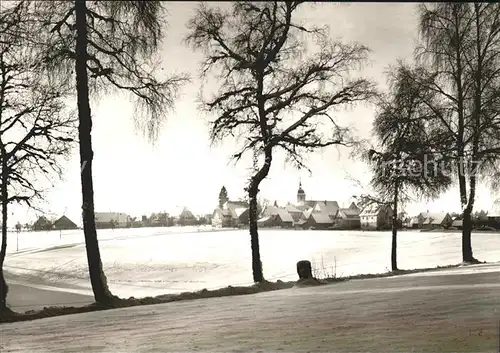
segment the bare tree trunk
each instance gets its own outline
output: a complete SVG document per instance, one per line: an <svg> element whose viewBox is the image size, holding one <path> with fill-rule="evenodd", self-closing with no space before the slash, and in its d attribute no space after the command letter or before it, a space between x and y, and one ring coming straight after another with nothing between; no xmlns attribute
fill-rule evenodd
<svg viewBox="0 0 500 353"><path fill-rule="evenodd" d="M8 286L5 279L3 271L3 264L1 268L0 266L0 296L1 294L0 303L0 317L2 317L11 312L7 307L7 302Z"/></svg>
<svg viewBox="0 0 500 353"><path fill-rule="evenodd" d="M459 176L460 196L463 212L462 244L462 261L464 262L471 263L475 261L473 256L471 240L472 224L472 205L471 202L473 201L468 198L466 184L466 172L465 159L462 154L459 161ZM470 184L470 191L472 197L475 190L475 185Z"/></svg>
<svg viewBox="0 0 500 353"><path fill-rule="evenodd" d="M482 101L482 81L483 75L481 47L481 35L479 32L480 26L479 11L478 4L474 4L475 11L476 33L476 47L478 59L477 71L474 76L475 87L474 98L474 107L472 116L473 122L473 137L471 162L468 169L469 175L469 193L464 213L462 241L462 252L463 262L472 263L479 263L473 256L471 240L471 234L473 226L472 221L472 215L476 194L476 187L477 183L476 176L478 164L476 158L478 154L481 134L480 128L481 124L480 118ZM465 178L465 161L464 163L464 180Z"/></svg>
<svg viewBox="0 0 500 353"><path fill-rule="evenodd" d="M472 221L471 211L467 207L464 211L463 216L462 242L462 256L463 262L474 263L476 261L473 256L472 248L471 243Z"/></svg>
<svg viewBox="0 0 500 353"><path fill-rule="evenodd" d="M82 209L83 226L85 239L90 279L96 303L109 304L114 298L107 285L106 278L103 271L98 242L95 222L92 168L93 154L91 136L92 122L89 98L88 77L86 65L87 59L87 42L86 1L82 0L75 0L75 6L76 28L77 32L76 45L76 65L75 65L78 106L79 126L79 141L81 168L81 181L83 202Z"/></svg>
<svg viewBox="0 0 500 353"><path fill-rule="evenodd" d="M257 204L256 199L258 191L254 191L254 188L249 188L249 229L251 241L252 263L253 280L257 283L264 281L261 258L260 255L260 249L258 232L257 219Z"/></svg>
<svg viewBox="0 0 500 353"><path fill-rule="evenodd" d="M398 199L399 187L399 183L400 182L396 181L394 187L393 213L392 222L392 235L391 258L391 267L392 271L398 271L397 262L397 232L398 220L397 216L398 210Z"/></svg>
<svg viewBox="0 0 500 353"><path fill-rule="evenodd" d="M7 191L8 183L8 175L7 168L6 151L2 142L1 147L2 175L1 178L1 188L2 228L1 226L2 237L1 235L2 241L0 251L0 317L5 315L9 311L7 308L7 302L6 302L8 291L8 287L4 277L3 268L4 263L6 255L7 244L7 240L8 200L8 189Z"/></svg>
<svg viewBox="0 0 500 353"><path fill-rule="evenodd" d="M470 209L468 213L468 220L466 220L466 210L468 202L466 176L465 170L466 166L465 161L465 135L466 125L464 108L465 102L465 96L463 88L464 80L464 69L460 41L461 34L459 28L460 18L458 12L458 7L453 7L453 13L455 24L457 24L454 29L455 33L453 38L455 42L454 48L456 61L456 72L454 78L457 90L457 99L458 129L456 138L458 155L458 180L460 196L461 206L463 213L462 251L463 261L467 261L467 259L472 257L471 238L471 225Z"/></svg>
<svg viewBox="0 0 500 353"><path fill-rule="evenodd" d="M6 255L7 243L7 208L8 204L7 200L8 196L8 177L6 153L6 149L3 141L2 141L0 135L0 149L1 171L0 190L2 214L1 219L2 219L1 234L0 261L0 317L4 315L7 311L7 305L6 300L8 292L8 286L4 278L3 267ZM4 107L5 97L5 91L7 83L6 76L6 72L4 62L3 51L0 55L0 66L2 69L2 76L0 92L0 107ZM2 120L2 109L0 109L0 123Z"/></svg>
<svg viewBox="0 0 500 353"><path fill-rule="evenodd" d="M253 279L256 284L264 281L262 265L260 254L260 250L259 241L257 220L258 216L258 206L257 195L259 191L259 186L262 180L268 175L272 160L272 149L268 148L265 151L265 161L262 167L252 178L248 187L249 203L249 228L251 240L252 260Z"/></svg>
<svg viewBox="0 0 500 353"><path fill-rule="evenodd" d="M473 160L471 165L472 169L468 171L470 172L469 182L469 190L468 201L467 205L464 210L463 217L462 248L462 261L468 263L479 263L473 256L472 246L471 239L472 227L473 229L472 215L476 193L476 178L475 173L477 172L476 167ZM477 154L477 146L473 146L473 156ZM478 143L478 130L473 133L475 134L476 144ZM479 120L474 123L479 124Z"/></svg>

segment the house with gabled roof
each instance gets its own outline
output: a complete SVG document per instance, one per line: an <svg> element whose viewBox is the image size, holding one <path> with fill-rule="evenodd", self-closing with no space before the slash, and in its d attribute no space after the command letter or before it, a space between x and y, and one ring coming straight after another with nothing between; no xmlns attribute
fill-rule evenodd
<svg viewBox="0 0 500 353"><path fill-rule="evenodd" d="M198 219L189 209L185 207L178 216L176 221L177 225L184 226L193 226L198 224Z"/></svg>
<svg viewBox="0 0 500 353"><path fill-rule="evenodd" d="M171 217L169 213L165 212L161 212L157 213L152 213L148 219L147 215L145 220L143 215L143 219L140 223L147 223L147 226L156 227L169 227L174 225L174 217Z"/></svg>
<svg viewBox="0 0 500 353"><path fill-rule="evenodd" d="M340 208L335 218L337 227L341 229L360 229L361 227L360 213L361 211L354 202L347 208Z"/></svg>
<svg viewBox="0 0 500 353"><path fill-rule="evenodd" d="M287 210L288 209L275 206L266 206L261 213L261 217L258 221L259 226L266 227L277 227L288 228L292 227L294 223L294 219Z"/></svg>
<svg viewBox="0 0 500 353"><path fill-rule="evenodd" d="M212 214L212 226L217 227L237 227L244 226L248 225L249 219L249 206L247 202L243 201L227 201L222 208L217 207Z"/></svg>
<svg viewBox="0 0 500 353"><path fill-rule="evenodd" d="M244 201L228 201L225 206L228 210L233 222L233 226L241 227L242 226L247 226L249 222L249 204Z"/></svg>
<svg viewBox="0 0 500 353"><path fill-rule="evenodd" d="M410 219L408 227L414 229L418 229L420 226L420 220L419 216L415 216L417 217L413 217Z"/></svg>
<svg viewBox="0 0 500 353"><path fill-rule="evenodd" d="M328 214L321 212L311 212L304 222L302 223L302 227L306 229L316 229L314 230L323 229L328 229L333 227L334 223L334 222L330 217Z"/></svg>
<svg viewBox="0 0 500 353"><path fill-rule="evenodd" d="M453 221L449 213L443 212L437 212L429 213L431 212L420 213L419 218L421 226L419 227L426 229L430 229L447 228L451 226Z"/></svg>
<svg viewBox="0 0 500 353"><path fill-rule="evenodd" d="M300 221L302 218L304 213L305 212L295 205L289 203L285 206L285 210L290 214L293 219L295 223Z"/></svg>
<svg viewBox="0 0 500 353"><path fill-rule="evenodd" d="M336 216L340 208L337 201L331 201L325 200L323 201L316 201L316 203L314 207L313 208L313 213L322 213L326 214L333 220Z"/></svg>
<svg viewBox="0 0 500 353"><path fill-rule="evenodd" d="M297 193L297 205L292 205L290 204L286 207L294 220L294 224L297 226L309 227L318 228L316 227L324 228L328 224L327 228L333 226L333 224L340 208L337 201L329 200L306 200L306 194L302 186L301 182L299 182L299 187ZM321 214L321 216L315 216L311 218L311 214ZM327 217L330 221L326 222Z"/></svg>
<svg viewBox="0 0 500 353"><path fill-rule="evenodd" d="M367 206L361 211L360 216L361 229L368 230L376 230L389 229L392 224L392 216L393 212L391 206L387 205L372 204Z"/></svg>
<svg viewBox="0 0 500 353"><path fill-rule="evenodd" d="M463 229L463 220L461 219L455 218L452 223L451 226L452 227L456 228L460 230Z"/></svg>
<svg viewBox="0 0 500 353"><path fill-rule="evenodd" d="M303 212L302 220L304 221L308 219L313 212L313 208L311 208L307 209L307 210Z"/></svg>
<svg viewBox="0 0 500 353"><path fill-rule="evenodd" d="M64 215L63 215L53 223L53 229L58 230L71 230L78 229L78 226L66 216Z"/></svg>
<svg viewBox="0 0 500 353"><path fill-rule="evenodd" d="M48 231L53 229L53 224L48 218L44 216L41 216L33 223L32 228L35 231Z"/></svg>

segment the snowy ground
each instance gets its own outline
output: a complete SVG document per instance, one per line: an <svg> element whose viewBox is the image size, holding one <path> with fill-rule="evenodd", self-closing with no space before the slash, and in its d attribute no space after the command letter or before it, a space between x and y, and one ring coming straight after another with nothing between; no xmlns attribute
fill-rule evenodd
<svg viewBox="0 0 500 353"><path fill-rule="evenodd" d="M467 268L416 275L350 281L314 288L298 288L243 296L205 299L57 317L35 321L0 325L0 352L189 352L387 352L497 352L500 305L500 265L473 265Z"/></svg>
<svg viewBox="0 0 500 353"><path fill-rule="evenodd" d="M140 297L224 287L228 285L250 285L252 281L250 243L247 230L213 231L208 228L153 228L98 231L102 258L110 289L121 297ZM274 281L278 279L287 281L296 279L296 261L303 259L311 260L317 268L325 268L330 275L345 276L363 273L377 273L386 272L390 266L390 232L261 230L259 235L265 278ZM8 254L5 265L7 276L18 284L53 290L60 288L65 291L83 295L91 295L82 230L66 232L9 233ZM398 248L399 264L402 269L423 268L460 263L461 259L461 242L459 233L407 232L399 232ZM474 256L483 261L494 262L500 260L500 234L473 233ZM73 303L60 302L60 306Z"/></svg>
<svg viewBox="0 0 500 353"><path fill-rule="evenodd" d="M57 306L62 305L59 303L65 303L66 306L82 306L94 303L93 296L80 294L71 292L70 289L66 290L62 288L56 288L39 284L23 284L16 281L10 281L8 277L9 283L9 307L13 310L20 313L32 310L39 310L45 307ZM0 342L1 340L1 332L0 334Z"/></svg>

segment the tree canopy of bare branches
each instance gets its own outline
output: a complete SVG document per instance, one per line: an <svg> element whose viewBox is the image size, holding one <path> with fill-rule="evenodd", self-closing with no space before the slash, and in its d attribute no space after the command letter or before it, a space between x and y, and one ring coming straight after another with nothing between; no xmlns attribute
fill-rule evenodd
<svg viewBox="0 0 500 353"><path fill-rule="evenodd" d="M500 5L492 3L441 3L420 6L420 29L422 41L417 58L422 68L419 75L413 79L433 93L434 100L423 100L435 113L429 125L442 131L441 142L437 144L443 147L445 154L455 161L455 178L458 183L463 216L462 256L465 263L478 261L473 257L471 241L472 215L475 200L477 183L482 179L497 180L498 168L500 153L500 132L499 97L500 80Z"/></svg>
<svg viewBox="0 0 500 353"><path fill-rule="evenodd" d="M166 26L166 11L162 1L85 1L86 11L87 55L86 66L89 73L89 85L95 94L123 92L128 92L135 106L134 119L140 131L144 132L151 141L155 141L168 112L173 108L181 86L189 79L185 73L167 74L158 53L162 43ZM76 30L75 5L79 2L64 0L66 1L38 1L36 6L39 17L48 32L46 45L47 55L45 59L54 71L66 78L71 77L74 72L74 63L76 59Z"/></svg>
<svg viewBox="0 0 500 353"><path fill-rule="evenodd" d="M203 97L203 110L218 116L211 124L211 139L215 142L234 135L241 140L241 148L232 156L238 161L246 152L257 153L261 164L256 172L250 179L247 190L250 202L250 232L252 241L253 273L254 281L259 282L263 280L258 243L256 205L259 184L268 175L274 151L279 149L285 152L288 160L301 168L306 168L303 158L307 152L334 145L352 146L355 142L348 129L339 125L334 116L336 111L356 102L362 102L372 98L375 93L374 85L368 79L356 77L355 71L360 69L367 58L369 49L357 43L348 44L331 40L328 28L308 28L297 22L297 12L304 2L236 2L228 11L202 4L188 24L189 32L186 41L194 49L203 52L202 74L205 79L215 75L218 91L210 98Z"/></svg>
<svg viewBox="0 0 500 353"><path fill-rule="evenodd" d="M18 3L3 10L0 16L0 100L0 143L2 230L2 244L0 252L0 316L6 311L6 303L7 289L3 273L3 267L7 246L7 236L8 206L12 203L24 203L31 207L34 207L33 201L42 197L44 188L40 181L41 177L61 176L60 159L68 155L73 144L76 130L76 120L65 108L63 100L65 93L65 86L49 82L44 74L46 71L43 65L43 53L37 48L30 47L26 42L27 37L35 38L41 29L34 26L30 21L29 4L22 2Z"/></svg>

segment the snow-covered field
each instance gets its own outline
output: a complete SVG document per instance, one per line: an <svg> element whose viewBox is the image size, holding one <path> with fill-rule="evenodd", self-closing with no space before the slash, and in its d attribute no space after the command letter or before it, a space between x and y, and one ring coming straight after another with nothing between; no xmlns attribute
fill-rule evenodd
<svg viewBox="0 0 500 353"><path fill-rule="evenodd" d="M247 230L234 230L212 231L208 228L148 228L98 231L102 259L111 290L121 297L139 297L204 289L213 289L231 285L248 285L252 284L250 241ZM260 230L260 245L265 277L269 280L296 280L296 261L303 259L311 260L316 267L341 276L365 273L378 273L387 271L390 266L390 232L331 231L267 230ZM24 232L9 234L8 254L5 265L6 270L28 284L43 284L82 294L91 294L88 278L83 231ZM460 263L461 259L461 235L457 233L420 232L406 231L399 234L399 267L405 269L430 267ZM486 234L473 234L473 247L475 257L483 261L500 261L500 234Z"/></svg>

